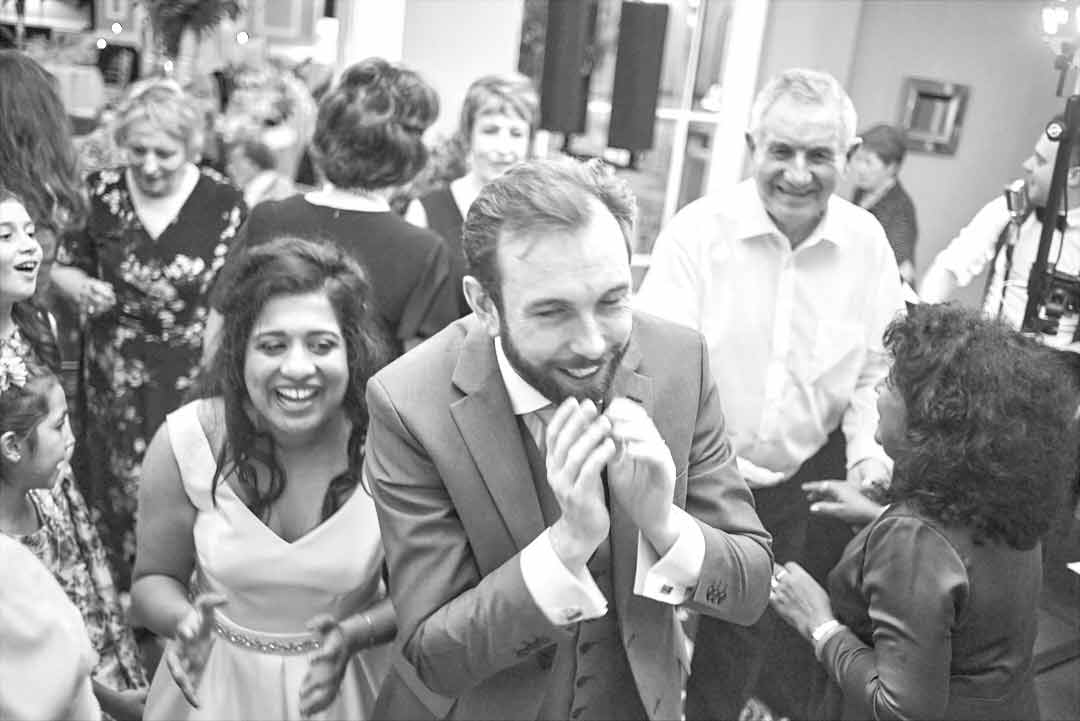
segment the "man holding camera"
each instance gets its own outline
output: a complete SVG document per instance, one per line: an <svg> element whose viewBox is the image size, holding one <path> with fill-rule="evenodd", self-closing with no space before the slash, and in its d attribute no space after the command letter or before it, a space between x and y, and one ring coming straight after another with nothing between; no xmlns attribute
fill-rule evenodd
<svg viewBox="0 0 1080 721"><path fill-rule="evenodd" d="M985 205L948 245L935 258L921 283L920 296L924 302L932 303L948 301L958 287L965 287L992 262L983 308L987 314L1000 317L1014 328L1021 329L1028 298L1029 273L1038 251L1058 143L1050 137L1064 131L1064 117L1058 114L1048 125L1049 131L1040 133L1031 156L1022 165L1027 204L1035 209L1029 214L1014 199L1011 213L1007 193ZM1080 273L1080 190L1080 144L1076 144L1071 154L1061 211L1057 215L1057 227L1047 261L1066 276L1077 277ZM1044 333L1044 340L1050 346L1063 348L1072 344L1077 324L1077 312L1066 307L1054 333Z"/></svg>

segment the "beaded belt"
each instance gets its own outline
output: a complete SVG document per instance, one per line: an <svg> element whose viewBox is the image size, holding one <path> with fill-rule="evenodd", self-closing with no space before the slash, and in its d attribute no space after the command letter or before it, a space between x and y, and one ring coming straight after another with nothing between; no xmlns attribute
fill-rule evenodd
<svg viewBox="0 0 1080 721"><path fill-rule="evenodd" d="M246 629L239 627L218 615L215 621L214 630L219 636L233 645L266 654L283 655L296 655L309 653L321 648L321 641L318 637L308 633L294 634L258 634Z"/></svg>

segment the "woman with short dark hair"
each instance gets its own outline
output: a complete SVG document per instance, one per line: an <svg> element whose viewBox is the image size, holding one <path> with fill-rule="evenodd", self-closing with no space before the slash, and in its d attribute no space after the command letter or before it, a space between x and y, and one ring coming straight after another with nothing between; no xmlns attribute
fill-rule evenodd
<svg viewBox="0 0 1080 721"><path fill-rule="evenodd" d="M1077 390L1059 354L975 311L953 306L921 305L889 326L884 341L895 362L879 393L878 439L896 463L887 506L850 543L828 579L828 593L794 562L775 567L771 605L811 643L823 668L817 696L821 718L1038 719L1039 715L1033 680L1033 655L1042 573L1042 537L1047 533L1075 475Z"/></svg>
<svg viewBox="0 0 1080 721"><path fill-rule="evenodd" d="M903 130L886 124L877 124L860 134L861 144L852 156L849 166L851 180L855 188L852 200L875 216L881 224L892 247L903 280L910 284L914 282L914 256L918 233L915 207L910 197L899 181L898 174L906 154L906 137Z"/></svg>
<svg viewBox="0 0 1080 721"><path fill-rule="evenodd" d="M375 307L396 354L443 328L456 315L447 284L450 263L446 247L435 233L409 224L389 208L388 197L393 188L409 181L427 161L427 150L421 137L437 116L438 102L435 92L414 71L373 57L349 67L320 101L312 151L316 166L325 183L322 189L280 201L260 203L242 230L237 247L248 247L265 242L271 236L283 233L335 242L358 261L367 271L373 285Z"/></svg>

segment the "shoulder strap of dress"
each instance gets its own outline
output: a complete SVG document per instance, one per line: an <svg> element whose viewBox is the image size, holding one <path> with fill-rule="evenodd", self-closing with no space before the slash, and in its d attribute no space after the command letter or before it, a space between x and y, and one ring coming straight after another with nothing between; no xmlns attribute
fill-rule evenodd
<svg viewBox="0 0 1080 721"><path fill-rule="evenodd" d="M167 415L166 422L173 453L179 469L185 490L195 506L202 511L212 507L212 483L217 465L210 442L206 435L198 416L199 404L203 401L197 400L187 404Z"/></svg>

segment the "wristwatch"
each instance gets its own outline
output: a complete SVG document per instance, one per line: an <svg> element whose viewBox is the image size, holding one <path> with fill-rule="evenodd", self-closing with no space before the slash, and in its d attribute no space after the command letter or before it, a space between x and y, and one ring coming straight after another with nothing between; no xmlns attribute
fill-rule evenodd
<svg viewBox="0 0 1080 721"><path fill-rule="evenodd" d="M819 643L828 636L833 629L840 626L840 622L834 618L826 621L814 628L811 632L810 636L815 645Z"/></svg>
<svg viewBox="0 0 1080 721"><path fill-rule="evenodd" d="M825 642L835 634L843 626L839 621L834 618L826 621L811 630L810 634L815 656L820 662L821 658L821 652Z"/></svg>

